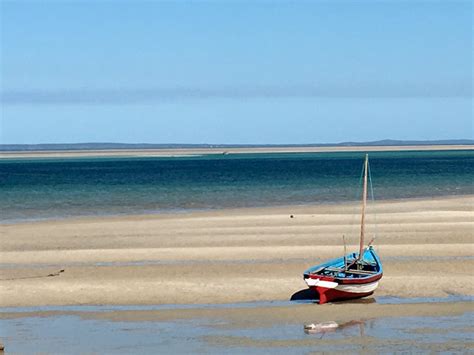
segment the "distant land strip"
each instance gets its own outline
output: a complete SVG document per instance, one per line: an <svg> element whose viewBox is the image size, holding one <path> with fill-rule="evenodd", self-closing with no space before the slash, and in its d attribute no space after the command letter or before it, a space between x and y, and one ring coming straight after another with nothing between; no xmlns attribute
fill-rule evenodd
<svg viewBox="0 0 474 355"><path fill-rule="evenodd" d="M141 145L118 145L111 144L107 149L101 145L97 148L93 145L86 148L82 145L67 149L68 145L63 145L62 149L46 149L43 144L40 149L35 145L36 149L8 150L0 150L0 160L9 159L60 158L111 158L120 157L124 158L157 157L193 157L207 155L234 155L241 154L286 153L361 152L394 151L419 151L474 150L474 144L444 144L390 145L360 144L354 145L345 144L333 145L220 145L157 145L151 145L145 148Z"/></svg>
<svg viewBox="0 0 474 355"><path fill-rule="evenodd" d="M114 150L159 150L182 149L265 149L281 149L290 148L290 149L346 147L397 147L420 146L474 146L474 140L470 139L438 140L422 140L418 141L412 140L395 140L388 139L384 140L365 142L351 142L315 144L170 144L136 143L56 143L34 144L0 144L0 152L29 152L52 151L91 151Z"/></svg>

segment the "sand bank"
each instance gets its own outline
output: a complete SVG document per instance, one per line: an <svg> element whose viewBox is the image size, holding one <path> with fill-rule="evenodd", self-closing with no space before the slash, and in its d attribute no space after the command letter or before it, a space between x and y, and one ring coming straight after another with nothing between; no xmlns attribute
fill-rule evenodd
<svg viewBox="0 0 474 355"><path fill-rule="evenodd" d="M342 255L341 235L346 234L350 248L355 248L358 236L359 207L355 204L328 205L226 210L181 214L94 218L0 225L0 306L20 306L98 304L190 304L240 302L264 300L287 300L295 293L305 288L302 271L324 259ZM453 293L474 295L473 268L474 196L461 197L379 202L371 210L376 213L377 229L372 212L368 220L368 234L377 236L375 243L384 264L384 275L377 296L440 297ZM58 270L66 270L54 277Z"/></svg>
<svg viewBox="0 0 474 355"><path fill-rule="evenodd" d="M260 147L238 148L195 148L191 149L187 148L167 149L120 149L98 150L80 150L58 151L8 151L0 152L0 159L11 158L62 158L85 157L172 157L193 156L211 154L231 154L254 153L282 153L335 152L356 152L361 151L365 152L380 151L401 151L420 150L424 151L435 150L473 150L474 146L470 145L413 145L411 146L345 146L323 147Z"/></svg>

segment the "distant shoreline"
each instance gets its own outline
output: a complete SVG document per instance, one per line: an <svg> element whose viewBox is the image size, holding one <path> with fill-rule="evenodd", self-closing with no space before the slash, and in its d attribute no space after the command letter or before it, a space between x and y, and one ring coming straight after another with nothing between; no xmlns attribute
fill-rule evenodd
<svg viewBox="0 0 474 355"><path fill-rule="evenodd" d="M91 150L87 149L59 150L22 150L0 151L0 159L11 158L46 158L91 157L168 157L191 156L214 154L219 155L233 154L282 153L307 153L330 152L364 152L387 151L423 151L446 150L474 150L474 145L470 144L462 145L464 144L452 145L447 144L443 145L387 145L347 146L292 146L270 147L263 146L259 147L218 147L214 148L210 147L202 148L165 148L153 149L149 148L133 149L95 149Z"/></svg>
<svg viewBox="0 0 474 355"><path fill-rule="evenodd" d="M11 220L0 220L0 226L28 225L32 224L71 223L110 221L125 220L136 221L153 219L186 218L200 218L212 216L245 215L261 214L262 213L279 214L298 213L305 210L315 208L325 208L330 209L343 208L351 208L350 212L353 212L354 207L358 208L360 201L349 201L345 200L332 202L324 201L316 201L313 203L303 203L275 205L236 207L204 208L165 210L151 212L151 211L131 213L101 213L77 215L59 216L55 216L39 218L30 218ZM399 203L424 203L427 201L436 201L446 203L455 200L474 200L474 194L455 194L451 195L442 195L380 199L376 203L383 204L388 206Z"/></svg>

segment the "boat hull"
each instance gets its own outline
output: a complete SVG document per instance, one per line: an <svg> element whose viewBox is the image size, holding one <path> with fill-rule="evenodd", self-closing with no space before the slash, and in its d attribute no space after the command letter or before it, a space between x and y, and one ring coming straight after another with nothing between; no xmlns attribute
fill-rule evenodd
<svg viewBox="0 0 474 355"><path fill-rule="evenodd" d="M366 284L348 285L341 284L334 287L324 287L328 285L321 286L321 285L308 286L312 289L319 295L319 299L318 303L322 304L333 301L340 301L365 297L373 294L378 286L378 281Z"/></svg>
<svg viewBox="0 0 474 355"><path fill-rule="evenodd" d="M366 269L351 269L347 268L346 263L351 264L351 260L355 261L359 259L356 253L350 254L343 258L334 259L320 265L315 266L305 271L304 275L304 279L308 287L316 292L319 296L319 304L323 304L332 301L339 301L365 297L370 295L376 290L383 275L382 265L377 254L372 247L368 247L365 252L363 258Z"/></svg>

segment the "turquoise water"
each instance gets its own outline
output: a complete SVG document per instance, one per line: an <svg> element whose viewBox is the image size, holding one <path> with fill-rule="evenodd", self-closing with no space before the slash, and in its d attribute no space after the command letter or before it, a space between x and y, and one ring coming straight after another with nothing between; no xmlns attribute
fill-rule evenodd
<svg viewBox="0 0 474 355"><path fill-rule="evenodd" d="M183 212L192 210L343 202L357 200L364 153L288 153L284 154L253 154L207 155L196 157L150 158L82 158L60 159L0 159L0 196L1 222L7 222L80 216ZM474 151L455 151L442 151L376 152L370 153L370 163L376 200L473 194Z"/></svg>

